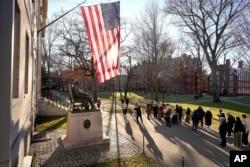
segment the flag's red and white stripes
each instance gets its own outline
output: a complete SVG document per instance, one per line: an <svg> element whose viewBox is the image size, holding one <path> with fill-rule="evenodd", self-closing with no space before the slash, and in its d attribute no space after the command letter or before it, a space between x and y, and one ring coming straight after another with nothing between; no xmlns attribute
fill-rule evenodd
<svg viewBox="0 0 250 167"><path fill-rule="evenodd" d="M85 24L88 37L89 43L90 44L97 76L99 83L101 83L119 74L119 65L120 45L120 27L118 26L113 29L109 30L106 30L104 24L104 20L102 15L101 6L99 5L94 5L92 6L82 6L81 9Z"/></svg>

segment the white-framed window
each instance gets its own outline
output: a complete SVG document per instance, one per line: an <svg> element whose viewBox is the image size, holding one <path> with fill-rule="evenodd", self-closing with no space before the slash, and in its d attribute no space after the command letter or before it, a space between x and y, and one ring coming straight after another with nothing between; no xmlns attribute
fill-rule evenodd
<svg viewBox="0 0 250 167"><path fill-rule="evenodd" d="M233 88L229 88L229 93L233 93Z"/></svg>
<svg viewBox="0 0 250 167"><path fill-rule="evenodd" d="M26 46L25 51L25 77L24 90L25 94L28 94L29 78L29 65L30 59L29 61L30 51L30 45L29 47L30 43L30 39L27 33L26 35L26 39L25 48Z"/></svg>
<svg viewBox="0 0 250 167"><path fill-rule="evenodd" d="M20 47L21 29L21 12L18 4L16 0L15 18L14 37L14 49L13 66L13 88L12 97L14 98L18 98L19 96L19 92L20 86L19 88L20 78Z"/></svg>

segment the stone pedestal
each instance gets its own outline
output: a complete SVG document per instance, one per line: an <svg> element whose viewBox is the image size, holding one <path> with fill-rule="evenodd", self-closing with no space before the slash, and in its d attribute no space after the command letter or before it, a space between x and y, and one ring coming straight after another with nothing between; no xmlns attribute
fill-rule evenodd
<svg viewBox="0 0 250 167"><path fill-rule="evenodd" d="M67 126L66 137L65 135L61 137L65 148L70 148L98 144L102 144L106 143L106 144L110 143L110 138L103 133L102 118L101 112L99 111L93 111L91 112L82 112L76 113L68 112L67 119Z"/></svg>

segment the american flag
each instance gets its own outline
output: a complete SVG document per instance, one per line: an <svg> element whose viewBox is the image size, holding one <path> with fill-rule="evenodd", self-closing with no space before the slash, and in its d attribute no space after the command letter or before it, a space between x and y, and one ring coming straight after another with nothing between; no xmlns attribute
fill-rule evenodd
<svg viewBox="0 0 250 167"><path fill-rule="evenodd" d="M103 3L95 5L89 6L81 6L81 9L83 17L90 46L93 57L95 69L99 84L119 74L119 66L120 44L120 2L113 2L111 3Z"/></svg>

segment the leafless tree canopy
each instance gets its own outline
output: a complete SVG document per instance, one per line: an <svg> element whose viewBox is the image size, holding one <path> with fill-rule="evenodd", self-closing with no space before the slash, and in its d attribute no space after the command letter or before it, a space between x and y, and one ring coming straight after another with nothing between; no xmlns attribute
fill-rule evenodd
<svg viewBox="0 0 250 167"><path fill-rule="evenodd" d="M165 13L174 17L175 19L174 21L175 25L182 27L183 31L188 35L195 36L199 44L202 48L212 72L212 81L214 97L214 102L220 101L218 92L217 85L215 70L218 60L222 56L226 50L234 48L240 46L243 42L237 38L233 34L237 33L237 29L240 25L238 20L241 20L245 10L249 9L250 5L250 0L184 0L165 0Z"/></svg>
<svg viewBox="0 0 250 167"><path fill-rule="evenodd" d="M164 65L166 65L163 60L168 56L172 55L174 51L174 45L168 37L165 27L165 17L162 12L157 1L150 0L146 5L139 18L137 18L137 22L135 30L135 44L139 60L142 65L144 62L144 67L141 71L141 74L145 80L145 84L150 88L151 94L154 90L155 95L154 99L158 101L158 94L159 78Z"/></svg>
<svg viewBox="0 0 250 167"><path fill-rule="evenodd" d="M250 68L250 51L249 53L250 47L250 10L248 10L244 16L242 20L242 23L238 30L238 33L234 35L236 36L236 37L243 41L243 45L239 48L238 53L238 54L243 56L241 57L246 61L248 66L247 68Z"/></svg>

